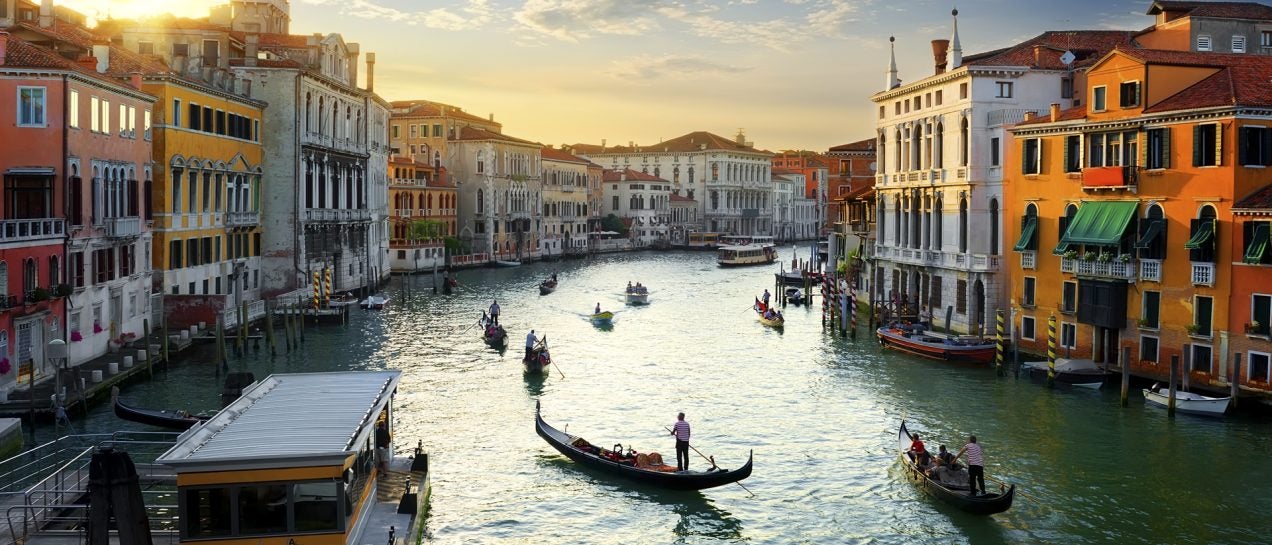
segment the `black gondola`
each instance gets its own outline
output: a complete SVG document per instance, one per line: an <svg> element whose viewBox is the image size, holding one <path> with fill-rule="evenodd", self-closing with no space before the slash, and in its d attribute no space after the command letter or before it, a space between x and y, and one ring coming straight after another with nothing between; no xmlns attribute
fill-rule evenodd
<svg viewBox="0 0 1272 545"><path fill-rule="evenodd" d="M578 437L558 430L547 424L541 417L539 403L536 401L536 432L557 450L575 462L652 486L676 490L698 490L725 485L743 480L751 474L753 453L748 455L748 460L741 468L732 471L716 468L712 470L664 471L636 467L638 456L627 457L609 450L597 448Z"/></svg>
<svg viewBox="0 0 1272 545"><path fill-rule="evenodd" d="M548 369L551 364L551 356L545 342L541 342L531 352L529 358L523 358L524 369L526 374L546 374L550 371Z"/></svg>
<svg viewBox="0 0 1272 545"><path fill-rule="evenodd" d="M539 286L539 291L540 295L546 295L552 293L557 287L557 280L550 279L542 282Z"/></svg>
<svg viewBox="0 0 1272 545"><path fill-rule="evenodd" d="M192 415L185 411L171 410L147 409L129 406L123 402L116 396L113 400L113 408L116 415L122 419L166 428L182 430L188 429L196 424L209 418L208 416Z"/></svg>
<svg viewBox="0 0 1272 545"><path fill-rule="evenodd" d="M1004 512L1010 508L1014 499L1015 485L1013 484L1004 491L1000 485L1000 492L974 496L969 496L969 487L942 483L932 478L916 466L907 453L912 443L912 438L903 421L897 434L901 451L900 456L906 475L922 489L942 500L962 510L973 514L988 515Z"/></svg>
<svg viewBox="0 0 1272 545"><path fill-rule="evenodd" d="M484 323L480 326L482 329L482 336L485 343L492 348L501 350L507 347L508 340L506 331L502 325L491 327Z"/></svg>

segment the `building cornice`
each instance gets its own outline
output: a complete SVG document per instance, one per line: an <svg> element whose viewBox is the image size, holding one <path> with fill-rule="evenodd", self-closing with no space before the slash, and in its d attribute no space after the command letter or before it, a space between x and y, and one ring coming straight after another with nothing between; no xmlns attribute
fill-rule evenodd
<svg viewBox="0 0 1272 545"><path fill-rule="evenodd" d="M932 76L909 85L877 93L871 96L871 101L878 102L888 100L917 91L923 90L959 79L980 76L999 76L1018 77L1031 71L1038 72L1061 72L1056 70L1044 70L1021 66L991 66L967 65L952 71Z"/></svg>
<svg viewBox="0 0 1272 545"><path fill-rule="evenodd" d="M143 81L147 82L168 83L188 88L206 95L210 95L236 102L248 106L262 108L268 107L268 103L262 100L247 97L215 88L202 83L175 76L170 74L161 74L143 76Z"/></svg>
<svg viewBox="0 0 1272 545"><path fill-rule="evenodd" d="M1138 116L1133 118L1096 122L1090 122L1085 119L1009 128L1016 137L1036 136L1080 132L1093 132L1123 128L1150 128L1172 124L1209 121L1228 118L1272 119L1272 108L1262 108L1222 106L1216 107L1177 111Z"/></svg>

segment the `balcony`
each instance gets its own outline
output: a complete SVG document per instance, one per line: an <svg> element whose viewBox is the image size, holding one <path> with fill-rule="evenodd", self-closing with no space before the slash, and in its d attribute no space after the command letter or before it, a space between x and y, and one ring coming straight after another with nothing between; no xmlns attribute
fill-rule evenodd
<svg viewBox="0 0 1272 545"><path fill-rule="evenodd" d="M414 216L414 209L394 209L392 215L395 217L410 217Z"/></svg>
<svg viewBox="0 0 1272 545"><path fill-rule="evenodd" d="M1083 189L1121 189L1130 188L1136 186L1137 172L1136 167L1091 167L1082 169L1082 183Z"/></svg>
<svg viewBox="0 0 1272 545"><path fill-rule="evenodd" d="M1137 270L1136 265L1130 261L1121 261L1116 259L1109 261L1089 260L1074 258L1062 258L1061 271L1089 277L1135 281Z"/></svg>
<svg viewBox="0 0 1272 545"><path fill-rule="evenodd" d="M258 212L248 211L234 211L230 212L226 212L224 218L224 222L227 227L245 227L257 225L260 223Z"/></svg>
<svg viewBox="0 0 1272 545"><path fill-rule="evenodd" d="M1162 273L1161 268L1161 260L1149 259L1140 259L1139 275L1140 281L1147 281L1160 282Z"/></svg>
<svg viewBox="0 0 1272 545"><path fill-rule="evenodd" d="M103 221L107 236L113 238L121 238L138 236L141 232L141 221L139 217L122 217L118 218L105 218Z"/></svg>
<svg viewBox="0 0 1272 545"><path fill-rule="evenodd" d="M741 210L742 218L755 218L760 216L760 209L756 208L745 208Z"/></svg>
<svg viewBox="0 0 1272 545"><path fill-rule="evenodd" d="M397 187L427 187L427 179L399 178L395 178L390 180L390 185Z"/></svg>
<svg viewBox="0 0 1272 545"><path fill-rule="evenodd" d="M1020 261L1022 269L1036 269L1036 251L1024 251L1020 253Z"/></svg>
<svg viewBox="0 0 1272 545"><path fill-rule="evenodd" d="M370 211L365 209L325 209L307 208L305 211L305 220L308 222L365 222L370 220Z"/></svg>
<svg viewBox="0 0 1272 545"><path fill-rule="evenodd" d="M41 218L39 219L29 219L7 220L0 222L0 243L24 242L49 239L59 239L65 235L65 219Z"/></svg>
<svg viewBox="0 0 1272 545"><path fill-rule="evenodd" d="M1193 285L1213 286L1215 278L1215 265L1212 263L1205 263L1193 262L1191 268L1192 272L1191 276Z"/></svg>

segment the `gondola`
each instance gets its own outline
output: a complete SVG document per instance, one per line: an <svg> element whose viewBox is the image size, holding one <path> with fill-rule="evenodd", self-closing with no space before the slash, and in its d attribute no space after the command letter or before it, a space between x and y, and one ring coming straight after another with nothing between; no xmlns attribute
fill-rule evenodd
<svg viewBox="0 0 1272 545"><path fill-rule="evenodd" d="M118 397L114 395L113 400L114 413L121 419L167 428L181 430L188 429L198 423L208 419L208 416L192 415L185 411L153 409L148 409L130 406L122 402Z"/></svg>
<svg viewBox="0 0 1272 545"><path fill-rule="evenodd" d="M536 432L546 441L564 455L577 463L651 486L677 490L698 490L721 486L742 480L751 475L753 453L748 455L748 460L743 466L735 470L714 469L703 471L697 470L677 471L672 467L651 465L646 468L636 466L641 460L648 460L649 456L645 454L628 457L613 451L592 446L581 438L555 429L541 418L539 402L536 402Z"/></svg>
<svg viewBox="0 0 1272 545"><path fill-rule="evenodd" d="M492 348L499 349L506 348L508 340L506 331L502 325L494 326L493 331L484 323L480 324L482 338L486 344Z"/></svg>
<svg viewBox="0 0 1272 545"><path fill-rule="evenodd" d="M552 293L556 289L558 284L556 280L548 279L539 284L539 295L546 295Z"/></svg>
<svg viewBox="0 0 1272 545"><path fill-rule="evenodd" d="M798 288L789 287L785 289L786 298L788 303L797 306L804 305L807 301L802 291Z"/></svg>
<svg viewBox="0 0 1272 545"><path fill-rule="evenodd" d="M1014 498L1015 484L1004 490L1000 484L1000 492L974 496L968 496L969 490L966 485L951 485L942 483L927 475L915 465L907 453L912 443L912 438L903 421L898 432L901 461L904 467L904 471L908 478L922 489L942 500L962 510L973 514L988 515L1004 512L1010 508Z"/></svg>
<svg viewBox="0 0 1272 545"><path fill-rule="evenodd" d="M753 308L757 314L757 318L763 325L777 329L780 329L784 327L784 318L779 312L775 318L765 318L765 312L766 306L757 299L753 307Z"/></svg>
<svg viewBox="0 0 1272 545"><path fill-rule="evenodd" d="M526 375L548 374L551 363L551 356L545 342L540 342L531 352L530 357L523 359L524 371Z"/></svg>
<svg viewBox="0 0 1272 545"><path fill-rule="evenodd" d="M996 356L996 346L993 342L975 337L963 337L925 331L908 324L890 324L876 329L880 345L934 360L954 362L988 363Z"/></svg>

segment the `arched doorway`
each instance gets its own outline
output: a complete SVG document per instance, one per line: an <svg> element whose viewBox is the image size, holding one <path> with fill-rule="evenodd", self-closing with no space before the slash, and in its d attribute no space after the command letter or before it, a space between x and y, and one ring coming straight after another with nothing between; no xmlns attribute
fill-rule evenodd
<svg viewBox="0 0 1272 545"><path fill-rule="evenodd" d="M986 306L985 295L985 289L983 281L979 278L975 281L973 291L972 308L969 317L974 317L969 324L969 333L974 334L983 334L983 326L985 323Z"/></svg>

